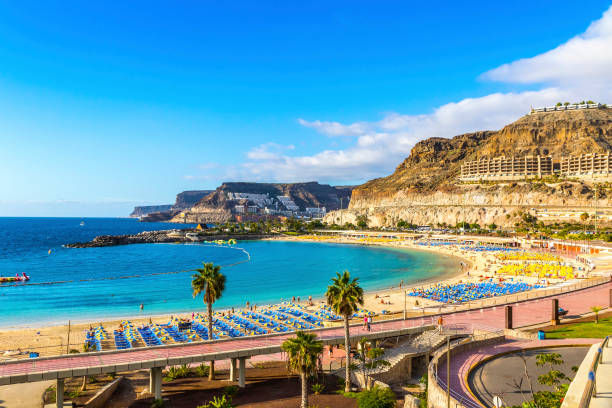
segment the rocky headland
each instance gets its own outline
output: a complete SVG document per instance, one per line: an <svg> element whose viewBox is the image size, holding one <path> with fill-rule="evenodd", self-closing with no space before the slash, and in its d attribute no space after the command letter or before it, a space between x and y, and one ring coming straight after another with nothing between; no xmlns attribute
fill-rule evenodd
<svg viewBox="0 0 612 408"><path fill-rule="evenodd" d="M187 229L181 230L173 229L171 230L147 231L131 235L104 235L95 237L92 241L67 244L64 247L71 248L85 248L115 246L123 245L149 243L183 243L200 242L220 240L226 241L230 239L243 240L254 240L267 238L275 236L275 234L253 234L245 233L241 234L223 233L209 233L192 229Z"/></svg>
<svg viewBox="0 0 612 408"><path fill-rule="evenodd" d="M295 212L303 212L308 208L324 208L331 210L348 207L353 186L332 186L315 182L295 183L263 183L241 182L224 182L216 189L203 194L205 190L194 192L184 192L178 195L175 205L169 210L151 213L140 218L144 221L156 222L195 223L211 223L218 224L232 220L238 215L235 210L236 206L246 206L256 204L247 198L239 198L248 195L264 195L270 198L270 210L275 214L280 208L277 196L285 197L296 206ZM246 213L241 216L261 217L267 215L259 208L256 215Z"/></svg>

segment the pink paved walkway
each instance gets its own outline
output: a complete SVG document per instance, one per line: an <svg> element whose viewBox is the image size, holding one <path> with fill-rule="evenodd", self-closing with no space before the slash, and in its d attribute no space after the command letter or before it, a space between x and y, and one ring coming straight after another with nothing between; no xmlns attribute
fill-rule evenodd
<svg viewBox="0 0 612 408"><path fill-rule="evenodd" d="M545 347L569 345L591 345L601 341L601 339L552 339L548 340L507 340L497 344L486 346L476 349L467 351L451 357L451 390L453 397L466 405L471 407L480 406L478 402L470 393L467 383L468 375L471 368L476 364L486 358L499 354L523 349ZM446 363L444 362L438 366L438 375L442 384L446 384Z"/></svg>
<svg viewBox="0 0 612 408"><path fill-rule="evenodd" d="M0 365L0 378L5 376L106 365L113 365L167 358L196 356L243 349L278 346L287 338L294 335L290 333L271 337L243 338L213 343L188 344L183 346L175 347L131 350L126 352L97 355L68 356L56 359L44 360L34 360ZM588 312L593 305L608 306L609 292L612 287L612 282L599 286L556 296L560 301L560 306L569 310L570 314L579 314ZM443 324L467 324L476 327L502 329L504 325L504 307L494 307L486 309L455 313L445 316ZM515 327L545 322L550 319L550 298L533 300L516 304L514 309ZM422 318L416 318L376 323L372 324L372 332L386 331L432 324L438 319L435 315ZM340 338L344 335L342 326L318 332L319 337L325 339ZM357 336L365 331L359 327L355 327L351 329L351 336Z"/></svg>

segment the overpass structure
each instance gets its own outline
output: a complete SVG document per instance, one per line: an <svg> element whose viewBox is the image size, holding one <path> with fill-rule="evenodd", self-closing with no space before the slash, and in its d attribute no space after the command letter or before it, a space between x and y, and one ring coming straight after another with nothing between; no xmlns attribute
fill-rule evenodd
<svg viewBox="0 0 612 408"><path fill-rule="evenodd" d="M57 407L63 407L64 378L146 369L150 369L150 389L157 399L161 397L162 371L164 367L215 360L230 360L230 379L235 381L237 373L239 385L244 387L246 360L250 357L281 352L281 343L294 334L284 333L182 344L134 349L67 355L0 363L0 385L51 380L57 380ZM571 315L587 313L594 304L610 308L612 299L612 282L606 282L582 289L563 293L555 293L548 297L522 300L517 296L515 303L510 303L513 310L508 321L507 306L495 305L475 309L443 313L444 324L462 325L473 330L502 331L506 328L524 327L551 321L551 303L569 310ZM351 338L354 343L363 337L373 340L420 333L433 328L438 316L427 316L374 322L371 326L371 331L366 331L358 324L351 327ZM344 330L341 326L312 330L325 345L344 343Z"/></svg>

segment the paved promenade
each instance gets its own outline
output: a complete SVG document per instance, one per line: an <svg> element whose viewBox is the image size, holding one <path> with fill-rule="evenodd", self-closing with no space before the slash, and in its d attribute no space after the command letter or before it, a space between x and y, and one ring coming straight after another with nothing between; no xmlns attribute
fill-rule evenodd
<svg viewBox="0 0 612 408"><path fill-rule="evenodd" d="M293 335L292 333L274 336L233 339L226 341L137 349L120 352L104 353L89 355L68 355L57 358L23 361L5 364L0 364L0 386L8 376L22 376L21 381L39 381L45 379L40 373L62 370L74 370L73 375L79 375L77 369L82 368L115 365L118 371L126 371L134 369L149 368L139 362L168 359L169 364L191 356L213 355L217 354L229 358L227 353L238 354L239 350L252 349L261 349L260 354L269 354L279 352L280 343ZM608 306L611 282L600 286L555 296L560 300L560 306L569 310L571 314L587 313L592 305ZM485 328L504 329L504 307L494 307L485 309L449 314L444 317L444 324L462 324ZM529 325L550 321L551 299L538 299L516 304L514 310L515 326ZM437 316L373 323L371 332L366 332L360 327L351 328L352 337L359 338L362 334L396 330L435 323ZM342 338L344 328L338 327L319 331L319 337L323 339Z"/></svg>
<svg viewBox="0 0 612 408"><path fill-rule="evenodd" d="M590 408L608 408L612 407L612 345L608 342L607 346L602 349L602 359L596 371L596 381L597 395L592 398L591 401Z"/></svg>

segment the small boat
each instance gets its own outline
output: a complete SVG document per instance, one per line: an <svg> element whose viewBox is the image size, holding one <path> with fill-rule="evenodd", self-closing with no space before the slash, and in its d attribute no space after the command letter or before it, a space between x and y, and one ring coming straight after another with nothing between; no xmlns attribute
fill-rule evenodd
<svg viewBox="0 0 612 408"><path fill-rule="evenodd" d="M85 225L84 221L81 221L80 224L80 226L84 226Z"/></svg>
<svg viewBox="0 0 612 408"><path fill-rule="evenodd" d="M16 276L14 277L0 277L0 283L8 283L21 282L25 282L30 280L30 278L26 273L22 273L22 275L16 274Z"/></svg>

